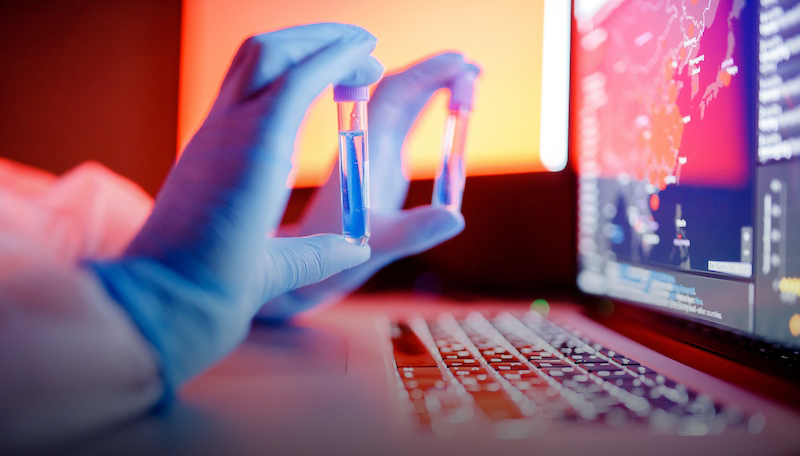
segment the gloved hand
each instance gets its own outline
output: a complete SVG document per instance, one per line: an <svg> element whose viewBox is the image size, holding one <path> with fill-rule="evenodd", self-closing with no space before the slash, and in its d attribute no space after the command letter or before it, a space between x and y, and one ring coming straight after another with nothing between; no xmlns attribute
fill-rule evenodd
<svg viewBox="0 0 800 456"><path fill-rule="evenodd" d="M372 257L366 263L333 276L322 282L288 292L267 303L258 313L257 320L279 322L320 303L331 302L358 287L382 267L400 258L424 251L458 234L465 226L461 214L437 207L427 205L408 210L401 210L407 193L409 183L402 173L402 150L405 139L416 118L436 90L449 86L453 80L467 72L480 73L478 67L465 61L462 54L446 53L432 57L401 72L385 77L377 87L368 105L371 199L371 236L369 243L372 249ZM284 234L303 235L318 232L341 232L339 183L337 174L333 171L326 184L318 190L298 225L285 229Z"/></svg>
<svg viewBox="0 0 800 456"><path fill-rule="evenodd" d="M377 40L361 28L338 24L314 24L256 36L245 41L234 58L209 115L166 180L149 219L121 257L113 261L87 261L111 297L123 306L157 352L166 387L166 399L173 389L231 350L245 335L253 315L262 303L293 288L314 283L369 259L370 247L357 247L332 234L298 238L269 238L265 236L279 224L288 195L287 181L297 129L311 101L329 84L368 85L379 79L383 68L369 55Z"/></svg>

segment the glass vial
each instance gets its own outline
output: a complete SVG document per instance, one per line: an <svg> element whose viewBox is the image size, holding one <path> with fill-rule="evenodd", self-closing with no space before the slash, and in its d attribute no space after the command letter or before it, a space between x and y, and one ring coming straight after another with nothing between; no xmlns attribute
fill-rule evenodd
<svg viewBox="0 0 800 456"><path fill-rule="evenodd" d="M346 240L357 245L366 245L370 235L369 212L369 192L367 102L369 95L368 86L334 86L334 100L337 104L338 112L339 147L339 168L343 234Z"/></svg>
<svg viewBox="0 0 800 456"><path fill-rule="evenodd" d="M432 200L432 205L443 206L450 210L457 211L461 209L465 179L465 155L468 124L472 106L473 82L476 76L474 72L467 72L456 78L451 85L451 97L448 116L442 146L442 163L436 175Z"/></svg>

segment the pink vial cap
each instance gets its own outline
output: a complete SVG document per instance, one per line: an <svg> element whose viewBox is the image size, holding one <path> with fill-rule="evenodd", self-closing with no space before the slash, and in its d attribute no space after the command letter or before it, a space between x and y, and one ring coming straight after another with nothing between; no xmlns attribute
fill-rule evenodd
<svg viewBox="0 0 800 456"><path fill-rule="evenodd" d="M333 89L334 99L335 102L360 101L367 101L369 98L369 86L349 86L335 85Z"/></svg>
<svg viewBox="0 0 800 456"><path fill-rule="evenodd" d="M473 102L474 81L478 74L472 71L466 71L454 79L450 84L451 96L449 106L449 110L462 110L471 111Z"/></svg>

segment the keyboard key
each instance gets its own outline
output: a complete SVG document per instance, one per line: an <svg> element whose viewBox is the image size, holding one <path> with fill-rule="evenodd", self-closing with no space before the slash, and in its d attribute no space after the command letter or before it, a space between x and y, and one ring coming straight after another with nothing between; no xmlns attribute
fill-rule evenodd
<svg viewBox="0 0 800 456"><path fill-rule="evenodd" d="M560 382L563 386L568 388L572 391L585 395L589 395L595 393L601 393L605 394L605 390L603 390L602 386L593 381L587 376L572 376L574 377L564 379Z"/></svg>
<svg viewBox="0 0 800 456"><path fill-rule="evenodd" d="M501 371L516 370L526 370L529 368L521 362L493 362L489 365L497 370Z"/></svg>
<svg viewBox="0 0 800 456"><path fill-rule="evenodd" d="M596 348L598 354L608 358L620 357L624 357L625 356L620 353L615 351L607 349L600 346L602 348ZM594 344L598 346L600 345L598 344Z"/></svg>
<svg viewBox="0 0 800 456"><path fill-rule="evenodd" d="M556 367L552 368L542 368L550 377L570 377L576 375L581 375L585 374L584 372L579 370L574 367Z"/></svg>
<svg viewBox="0 0 800 456"><path fill-rule="evenodd" d="M618 358L614 356L613 361L621 365L628 366L636 366L640 365L640 363L636 361L629 358L621 357Z"/></svg>
<svg viewBox="0 0 800 456"><path fill-rule="evenodd" d="M593 371L592 374L605 380L616 377L621 376L628 375L627 373L621 370L613 371L615 370L599 370L597 371Z"/></svg>
<svg viewBox="0 0 800 456"><path fill-rule="evenodd" d="M591 354L572 354L567 357L574 362L579 364L586 363L591 363L606 362L609 361L597 355Z"/></svg>
<svg viewBox="0 0 800 456"><path fill-rule="evenodd" d="M560 361L563 359L553 356L530 356L529 355L528 360L535 363L540 362L553 362Z"/></svg>
<svg viewBox="0 0 800 456"><path fill-rule="evenodd" d="M546 372L556 381L564 385L565 383L570 384L575 384L571 382L585 382L590 381L590 377L583 372L569 370L565 371L563 370L559 371L549 370Z"/></svg>
<svg viewBox="0 0 800 456"><path fill-rule="evenodd" d="M411 403L419 424L423 428L430 428L431 424L430 416L427 410L426 404L424 399L412 399Z"/></svg>
<svg viewBox="0 0 800 456"><path fill-rule="evenodd" d="M610 363L604 362L602 363L584 363L580 366L590 372L599 371L621 371L623 368Z"/></svg>
<svg viewBox="0 0 800 456"><path fill-rule="evenodd" d="M649 376L653 377L659 374L654 370L644 366L639 365L637 366L627 366L629 369L638 374L641 375Z"/></svg>
<svg viewBox="0 0 800 456"><path fill-rule="evenodd" d="M533 361L532 359L531 363L542 369L547 369L561 367L570 367L573 365L563 360L553 360Z"/></svg>
<svg viewBox="0 0 800 456"><path fill-rule="evenodd" d="M449 367L473 366L480 364L474 359L459 359L455 360L445 359L445 364Z"/></svg>
<svg viewBox="0 0 800 456"><path fill-rule="evenodd" d="M627 376L621 376L617 378L612 378L606 379L607 382L613 385L621 388L625 390L632 388L643 386L647 386L641 379L631 374Z"/></svg>
<svg viewBox="0 0 800 456"><path fill-rule="evenodd" d="M536 355L540 356L551 353L546 347L537 345L526 345L518 349L520 353L531 356Z"/></svg>
<svg viewBox="0 0 800 456"><path fill-rule="evenodd" d="M515 403L501 391L492 392L480 391L473 393L473 397L476 403L489 418L496 421L510 419L517 419L525 417Z"/></svg>
<svg viewBox="0 0 800 456"><path fill-rule="evenodd" d="M455 374L459 372L476 373L486 373L485 369L479 366L452 366L448 369Z"/></svg>
<svg viewBox="0 0 800 456"><path fill-rule="evenodd" d="M425 346L416 334L407 323L401 322L392 325L391 332L391 339L393 347L395 362L398 367L413 366L436 366L436 362Z"/></svg>
<svg viewBox="0 0 800 456"><path fill-rule="evenodd" d="M438 367L403 367L398 369L402 378L413 378L428 377L441 378L441 372Z"/></svg>
<svg viewBox="0 0 800 456"><path fill-rule="evenodd" d="M446 388L446 384L444 379L440 378L432 377L420 377L411 379L405 378L403 380L404 385L408 390L417 389L425 390L431 388L436 388L441 389Z"/></svg>

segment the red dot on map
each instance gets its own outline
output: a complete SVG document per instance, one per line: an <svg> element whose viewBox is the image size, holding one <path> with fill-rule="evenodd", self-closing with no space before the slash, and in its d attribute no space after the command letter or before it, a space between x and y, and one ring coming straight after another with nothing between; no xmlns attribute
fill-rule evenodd
<svg viewBox="0 0 800 456"><path fill-rule="evenodd" d="M718 76L718 80L725 86L729 86L731 82L731 76L729 72L725 69L724 69L719 72Z"/></svg>
<svg viewBox="0 0 800 456"><path fill-rule="evenodd" d="M658 195L653 193L650 197L650 208L654 211L658 210L660 206L660 199Z"/></svg>

